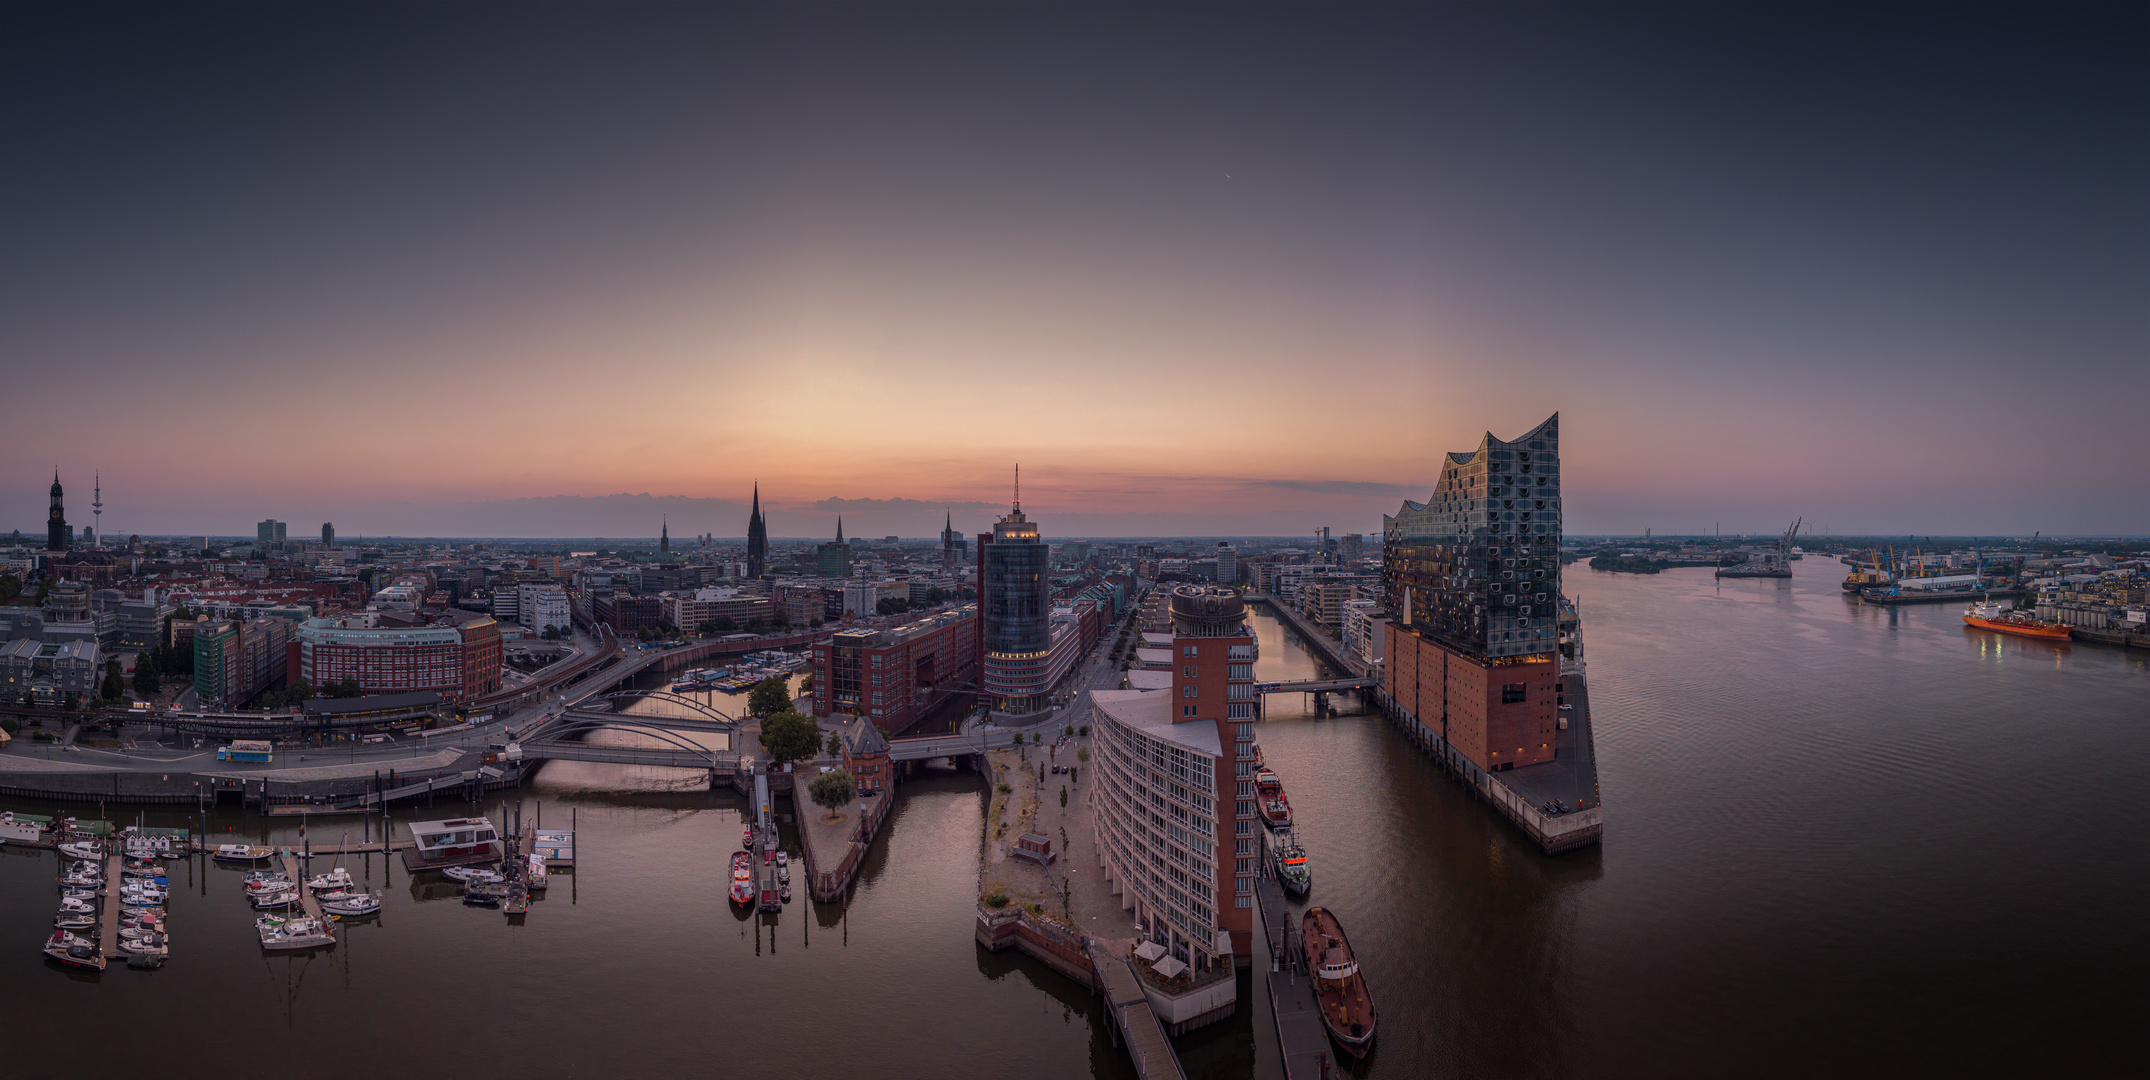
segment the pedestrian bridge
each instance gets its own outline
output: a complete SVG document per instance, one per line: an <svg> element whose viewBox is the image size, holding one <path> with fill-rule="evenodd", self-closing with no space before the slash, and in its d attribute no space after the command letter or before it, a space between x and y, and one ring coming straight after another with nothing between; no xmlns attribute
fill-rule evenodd
<svg viewBox="0 0 2150 1080"><path fill-rule="evenodd" d="M1254 684L1256 691L1263 694L1350 691L1370 690L1378 687L1379 680L1369 677L1357 677L1284 682L1262 682Z"/></svg>

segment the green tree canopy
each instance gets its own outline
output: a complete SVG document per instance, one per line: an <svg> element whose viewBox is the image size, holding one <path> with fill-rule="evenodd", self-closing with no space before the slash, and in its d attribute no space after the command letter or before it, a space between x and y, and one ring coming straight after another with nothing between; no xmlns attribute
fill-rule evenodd
<svg viewBox="0 0 2150 1080"><path fill-rule="evenodd" d="M751 714L758 717L767 717L777 713L790 710L792 701L785 676L770 676L754 684L749 696L748 707Z"/></svg>
<svg viewBox="0 0 2150 1080"><path fill-rule="evenodd" d="M812 801L830 812L831 816L855 797L856 789L854 778L847 770L839 768L815 777L809 784L809 794Z"/></svg>
<svg viewBox="0 0 2150 1080"><path fill-rule="evenodd" d="M134 688L137 693L145 696L157 694L161 691L161 679L157 665L149 656L138 656L133 679Z"/></svg>
<svg viewBox="0 0 2150 1080"><path fill-rule="evenodd" d="M772 759L778 762L789 762L809 759L818 752L822 744L820 728L811 718L786 709L761 720L760 744Z"/></svg>

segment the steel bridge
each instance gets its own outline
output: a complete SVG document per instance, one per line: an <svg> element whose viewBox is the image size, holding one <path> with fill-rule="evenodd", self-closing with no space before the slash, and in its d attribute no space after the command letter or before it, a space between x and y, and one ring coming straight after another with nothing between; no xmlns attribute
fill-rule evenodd
<svg viewBox="0 0 2150 1080"><path fill-rule="evenodd" d="M1287 682L1260 682L1255 684L1255 690L1260 694L1352 691L1361 691L1373 689L1379 686L1379 680L1369 677L1321 679Z"/></svg>

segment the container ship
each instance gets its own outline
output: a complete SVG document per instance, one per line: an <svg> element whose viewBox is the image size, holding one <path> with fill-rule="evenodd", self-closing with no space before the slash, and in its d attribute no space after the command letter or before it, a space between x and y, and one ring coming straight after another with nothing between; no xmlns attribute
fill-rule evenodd
<svg viewBox="0 0 2150 1080"><path fill-rule="evenodd" d="M1338 919L1327 908L1316 906L1308 909L1302 919L1302 940L1307 966L1315 980L1315 991L1325 1028L1347 1054L1363 1058L1370 1051L1376 1030L1376 1013L1366 982Z"/></svg>
<svg viewBox="0 0 2150 1080"><path fill-rule="evenodd" d="M2064 624L2043 622L2011 612L2000 603L1989 602L1970 605L1962 616L1967 625L1996 632L2044 640L2067 641L2071 639L2070 628Z"/></svg>

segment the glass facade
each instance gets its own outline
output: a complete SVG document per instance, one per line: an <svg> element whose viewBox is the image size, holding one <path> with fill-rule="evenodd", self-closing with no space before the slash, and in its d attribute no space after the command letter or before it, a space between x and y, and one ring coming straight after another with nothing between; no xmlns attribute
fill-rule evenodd
<svg viewBox="0 0 2150 1080"><path fill-rule="evenodd" d="M1559 551L1561 527L1557 414L1512 442L1486 435L1476 452L1446 454L1437 488L1426 503L1406 501L1398 514L1384 518L1384 600L1395 624L1477 658L1541 657L1556 651L1558 613L1561 600Z"/></svg>

